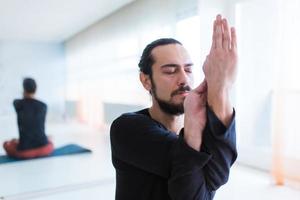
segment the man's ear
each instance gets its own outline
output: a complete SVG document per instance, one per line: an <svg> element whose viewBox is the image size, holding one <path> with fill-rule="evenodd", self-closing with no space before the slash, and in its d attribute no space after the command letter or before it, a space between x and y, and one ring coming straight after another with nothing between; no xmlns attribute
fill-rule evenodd
<svg viewBox="0 0 300 200"><path fill-rule="evenodd" d="M149 75L145 74L142 72L140 72L140 80L144 88L148 91L150 91L152 89L152 85L151 80Z"/></svg>

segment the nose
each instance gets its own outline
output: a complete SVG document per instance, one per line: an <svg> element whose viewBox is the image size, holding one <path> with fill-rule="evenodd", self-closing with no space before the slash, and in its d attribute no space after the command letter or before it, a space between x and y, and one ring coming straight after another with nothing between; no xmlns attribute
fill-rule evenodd
<svg viewBox="0 0 300 200"><path fill-rule="evenodd" d="M187 73L184 69L185 68L181 68L181 69L178 74L178 86L183 86L187 85L189 79L189 75Z"/></svg>

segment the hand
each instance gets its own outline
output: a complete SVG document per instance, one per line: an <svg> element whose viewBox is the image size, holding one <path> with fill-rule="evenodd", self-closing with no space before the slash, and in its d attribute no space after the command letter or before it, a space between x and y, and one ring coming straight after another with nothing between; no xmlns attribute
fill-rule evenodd
<svg viewBox="0 0 300 200"><path fill-rule="evenodd" d="M219 14L214 22L213 33L213 39L211 48L210 52L205 61L203 67L204 74L208 84L209 92L216 92L230 89L235 79L237 68L237 46L235 29L232 27L229 31L229 27L226 19L221 17Z"/></svg>
<svg viewBox="0 0 300 200"><path fill-rule="evenodd" d="M233 111L232 107L229 100L229 91L233 84L235 79L237 68L237 45L235 29L231 27L230 31L226 18L222 19L221 15L218 15L214 22L213 35L213 39L211 48L210 52L205 61L203 67L204 74L207 81L208 89L208 94L207 101L208 99L208 104L217 116L223 123L226 127L229 125Z"/></svg>
<svg viewBox="0 0 300 200"><path fill-rule="evenodd" d="M184 125L185 131L184 138L187 144L196 150L199 151L201 146L202 140L202 134L206 124L206 114L207 92L207 87L206 80L204 80L198 87L191 91L185 99L184 104L184 109L185 113L184 120Z"/></svg>

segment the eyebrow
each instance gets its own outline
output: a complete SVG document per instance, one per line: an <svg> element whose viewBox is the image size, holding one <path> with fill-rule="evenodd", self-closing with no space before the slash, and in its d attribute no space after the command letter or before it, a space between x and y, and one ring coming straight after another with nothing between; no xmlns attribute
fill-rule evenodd
<svg viewBox="0 0 300 200"><path fill-rule="evenodd" d="M170 67L178 67L181 65L175 64L169 63L171 64L167 64L160 66L161 68ZM193 66L193 63L188 63L184 64L184 67L188 67Z"/></svg>

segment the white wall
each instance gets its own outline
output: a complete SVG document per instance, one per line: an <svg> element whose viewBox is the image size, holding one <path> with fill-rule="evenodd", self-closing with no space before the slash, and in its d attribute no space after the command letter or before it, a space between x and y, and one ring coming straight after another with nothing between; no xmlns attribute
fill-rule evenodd
<svg viewBox="0 0 300 200"><path fill-rule="evenodd" d="M199 40L194 42L187 40L189 44L198 45L197 51L191 53L199 56L200 65L204 60L206 55L209 51L211 43L212 25L215 15L219 13L228 18L230 24L236 27L238 38L239 64L238 77L232 95L232 99L237 112L236 113L239 154L239 161L247 164L265 169L270 169L272 150L272 117L274 110L272 103L274 98L273 93L276 88L276 82L283 82L281 78L285 77L284 82L297 83L298 71L297 53L296 48L300 45L291 45L295 39L289 40L289 35L294 39L298 29L293 29L298 19L296 13L290 17L281 16L281 8L288 14L296 3L291 4L292 1L270 0L202 0L195 1L173 0L164 1L154 0L141 0L129 5L98 23L66 42L67 62L69 74L67 80L68 87L67 92L67 98L76 100L83 96L89 96L89 93L100 95L99 99L105 102L143 104L150 102L149 97L139 82L137 64L142 50L147 43L159 37L180 37L177 31L178 21L188 16L199 15L199 25L189 29L183 35L190 31L192 36L195 31L199 32ZM299 88L299 86L288 86L292 88ZM289 29L297 31L287 31Z"/></svg>
<svg viewBox="0 0 300 200"><path fill-rule="evenodd" d="M210 19L215 12L219 12L228 17L230 22L236 27L238 39L239 60L237 80L235 84L234 101L235 102L239 153L239 161L246 164L268 170L271 169L272 159L276 153L277 149L274 144L276 140L283 146L280 151L288 157L293 159L298 158L295 154L299 154L299 142L297 131L297 126L294 120L299 112L299 106L295 103L299 97L299 90L300 86L299 77L299 40L297 36L300 30L298 21L299 17L299 9L300 3L296 0L230 0L226 1L216 0L208 1L204 0L200 0L199 9L202 31L201 40L204 47L203 52L208 50L210 43L204 40L211 34L204 30L204 26L210 28ZM278 97L282 98L284 103L281 106L274 102ZM274 123L274 119L279 115L278 123ZM280 115L277 109L282 109L284 112ZM280 137L274 135L274 132L280 132ZM284 127L279 131L278 127Z"/></svg>
<svg viewBox="0 0 300 200"><path fill-rule="evenodd" d="M183 1L185 0L139 0L125 7L72 38L66 42L66 51L68 71L67 84L68 84L67 97L70 100L77 100L84 96L96 93L101 101L118 103L133 104L147 104L150 98L139 82L138 75L138 65L139 57L145 45L152 41L161 37L175 37L176 22L181 18L196 14L197 10L197 0Z"/></svg>
<svg viewBox="0 0 300 200"><path fill-rule="evenodd" d="M0 89L1 93L0 104L0 120L1 132L14 132L8 134L17 134L16 119L14 110L12 104L13 99L22 97L22 84L23 78L29 76L34 78L37 82L38 87L36 97L48 104L48 111L47 120L62 120L64 112L65 88L65 74L66 70L64 47L62 44L43 43L2 41L0 44Z"/></svg>

